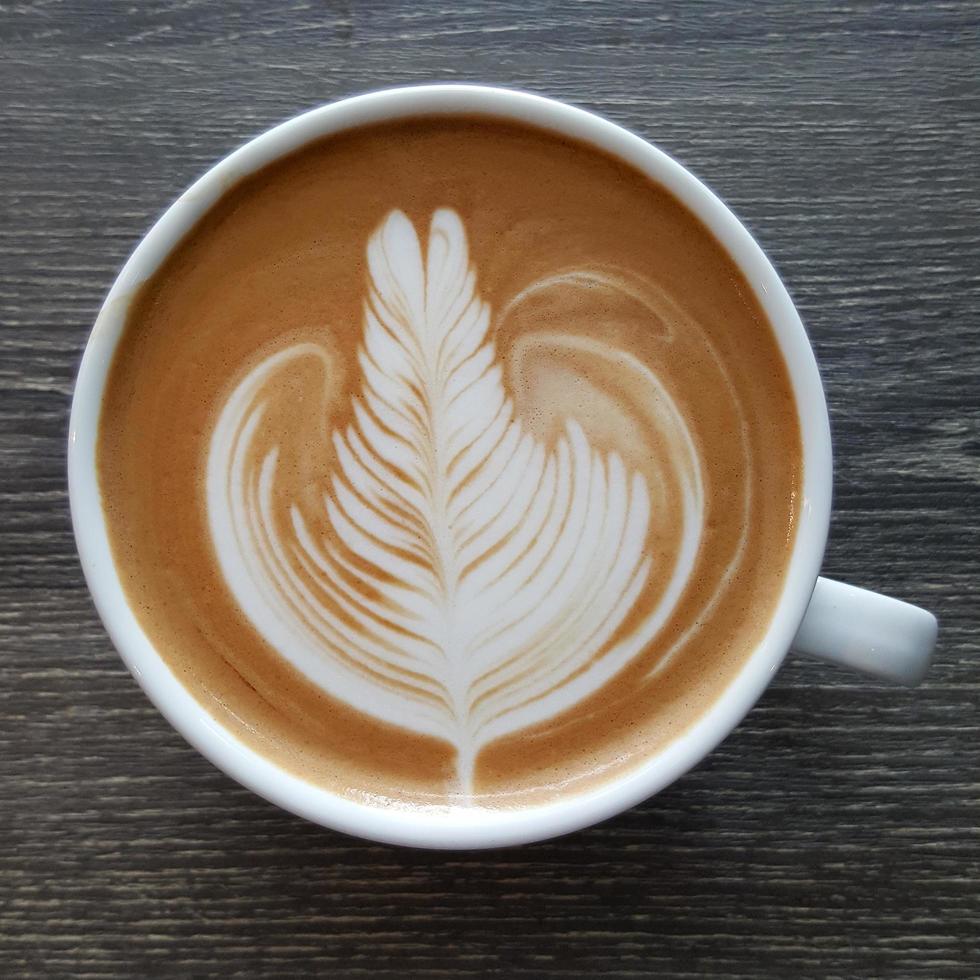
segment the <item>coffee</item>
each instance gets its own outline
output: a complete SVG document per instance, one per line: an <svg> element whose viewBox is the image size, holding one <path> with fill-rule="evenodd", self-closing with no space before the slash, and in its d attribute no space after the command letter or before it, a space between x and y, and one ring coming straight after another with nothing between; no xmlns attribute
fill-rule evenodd
<svg viewBox="0 0 980 980"><path fill-rule="evenodd" d="M779 597L793 542L802 480L800 433L790 382L771 328L739 269L699 220L664 189L616 158L556 135L493 119L432 117L359 129L312 144L231 187L134 298L104 396L98 446L99 478L114 557L131 605L155 647L188 689L236 736L290 770L351 798L402 805L526 805L583 790L642 762L695 721L730 681L763 636Z"/></svg>

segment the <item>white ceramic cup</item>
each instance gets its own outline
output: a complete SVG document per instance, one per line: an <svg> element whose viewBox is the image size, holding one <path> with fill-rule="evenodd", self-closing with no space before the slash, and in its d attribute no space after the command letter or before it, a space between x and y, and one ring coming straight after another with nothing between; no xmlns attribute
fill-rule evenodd
<svg viewBox="0 0 980 980"><path fill-rule="evenodd" d="M373 840L435 848L474 848L516 844L552 837L601 821L653 795L694 766L734 728L761 695L790 649L847 665L876 677L916 685L925 672L936 639L937 620L924 609L818 577L827 537L831 502L832 464L828 414L817 366L802 323L786 290L761 248L720 200L673 159L626 130L586 111L522 92L467 85L428 85L370 93L307 112L261 135L222 160L179 197L142 240L118 276L97 319L82 360L72 404L68 452L70 500L74 530L86 580L111 639L140 685L173 726L216 766L266 799L319 824ZM795 543L778 606L765 637L717 701L680 736L631 771L592 790L543 805L503 811L466 807L418 810L374 807L346 799L292 775L237 740L192 697L156 652L127 602L112 558L96 472L97 428L106 376L135 290L155 271L194 223L238 180L316 138L357 126L425 114L469 114L516 120L567 135L610 152L665 186L706 224L739 265L772 323L792 380L802 428L804 473L803 498Z"/></svg>

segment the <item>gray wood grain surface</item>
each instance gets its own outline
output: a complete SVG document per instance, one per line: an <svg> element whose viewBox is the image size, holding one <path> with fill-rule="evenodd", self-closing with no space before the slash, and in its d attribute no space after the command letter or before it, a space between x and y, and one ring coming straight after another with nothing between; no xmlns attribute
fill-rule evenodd
<svg viewBox="0 0 980 980"><path fill-rule="evenodd" d="M101 977L328 974L335 977L975 977L980 975L980 744L977 587L980 468L980 10L975 2L710 3L560 2L255 2L0 2L0 895L0 975ZM305 108L371 87L437 79L479 80L529 88L603 112L679 157L731 203L779 266L808 326L826 381L836 444L835 513L826 572L933 608L943 624L936 664L919 691L884 689L827 666L791 660L738 731L698 769L652 801L598 828L524 849L472 854L418 853L363 843L304 823L256 798L202 761L154 711L115 655L92 609L77 563L67 509L64 448L72 379L91 323L118 267L157 214L204 168L248 137Z"/></svg>

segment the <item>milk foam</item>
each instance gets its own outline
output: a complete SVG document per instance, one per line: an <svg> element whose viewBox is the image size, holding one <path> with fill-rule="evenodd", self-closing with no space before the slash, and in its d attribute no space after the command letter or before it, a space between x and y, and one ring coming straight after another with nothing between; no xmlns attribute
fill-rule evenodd
<svg viewBox="0 0 980 980"><path fill-rule="evenodd" d="M680 409L652 370L629 354L584 336L555 333L550 342L582 356L625 366L650 393L649 424L655 428L658 453L642 472L627 463L631 447L610 447L608 435L590 437L588 420L568 417L551 443L537 436L509 397L494 340L496 323L478 293L463 223L456 212L444 208L434 213L425 251L409 218L394 210L368 242L369 288L359 355L360 383L347 426L328 433L320 450L330 461L330 474L309 504L309 493L289 501L290 476L279 462L295 432L267 432L278 382L305 364L316 364L330 385L330 354L316 343L296 344L269 355L249 372L224 403L209 444L206 492L208 523L222 574L245 615L274 649L330 695L381 721L445 740L456 748L459 790L469 792L477 753L493 740L548 720L599 690L649 645L672 612L690 579L704 531L704 478L696 444ZM680 524L676 547L668 552L651 547L654 527L665 523ZM531 285L501 311L565 283L560 274ZM637 603L656 568L669 571L654 604ZM576 272L611 289L631 290L602 270Z"/></svg>

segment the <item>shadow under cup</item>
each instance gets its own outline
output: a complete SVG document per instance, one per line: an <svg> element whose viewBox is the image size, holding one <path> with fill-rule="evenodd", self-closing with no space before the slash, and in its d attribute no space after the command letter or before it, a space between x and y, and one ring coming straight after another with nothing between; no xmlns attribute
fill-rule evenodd
<svg viewBox="0 0 980 980"><path fill-rule="evenodd" d="M474 86L424 86L369 94L309 112L269 131L226 158L181 196L142 241L122 271L105 302L85 352L73 401L69 450L69 476L73 522L86 579L113 642L145 691L174 726L215 765L272 802L325 826L377 840L428 847L490 847L550 837L586 826L623 810L658 791L694 765L735 726L765 688L792 642L806 609L821 562L829 522L831 458L826 406L813 354L791 300L761 249L720 201L674 161L639 138L590 113L528 94ZM605 151L661 185L699 218L736 263L773 329L798 405L803 471L795 538L783 578L782 593L764 636L725 689L681 734L627 772L551 802L510 808L467 806L377 806L347 798L289 772L235 736L198 702L160 657L129 602L113 554L99 490L97 450L100 411L112 364L135 294L165 262L190 229L241 179L319 138L366 126L422 116L462 116L510 121L550 131ZM410 233L396 223L381 232L396 239ZM455 233L449 218L439 233L451 242ZM576 454L574 432L568 436L569 455Z"/></svg>

